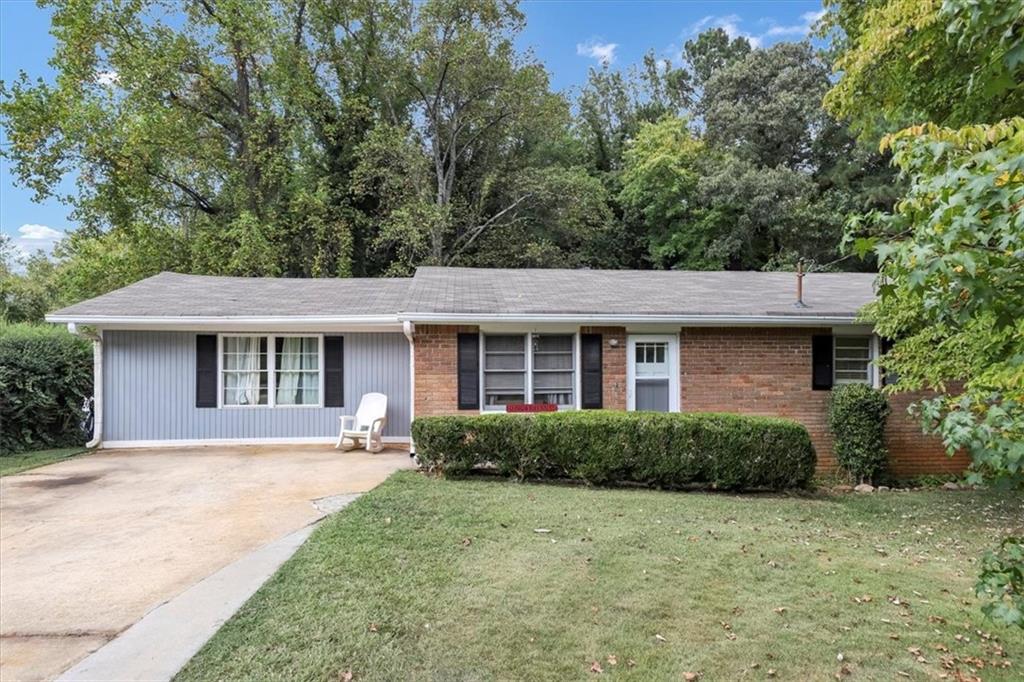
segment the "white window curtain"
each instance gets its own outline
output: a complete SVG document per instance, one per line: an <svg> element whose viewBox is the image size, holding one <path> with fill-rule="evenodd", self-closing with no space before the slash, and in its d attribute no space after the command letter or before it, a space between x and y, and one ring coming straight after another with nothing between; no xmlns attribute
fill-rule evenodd
<svg viewBox="0 0 1024 682"><path fill-rule="evenodd" d="M265 339L261 337L223 337L223 376L224 404L234 406L265 405L267 400L266 387L266 360Z"/></svg>
<svg viewBox="0 0 1024 682"><path fill-rule="evenodd" d="M320 401L320 380L319 341L318 337L278 337L275 361L276 373L275 405L318 405Z"/></svg>

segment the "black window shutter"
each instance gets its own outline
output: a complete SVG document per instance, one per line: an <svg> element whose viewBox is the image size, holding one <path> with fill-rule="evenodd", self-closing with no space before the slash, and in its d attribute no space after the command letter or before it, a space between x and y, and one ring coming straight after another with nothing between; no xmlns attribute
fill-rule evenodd
<svg viewBox="0 0 1024 682"><path fill-rule="evenodd" d="M832 388L833 382L833 337L829 335L813 335L812 340L812 390L828 390Z"/></svg>
<svg viewBox="0 0 1024 682"><path fill-rule="evenodd" d="M344 407L344 338L340 336L324 336L324 407Z"/></svg>
<svg viewBox="0 0 1024 682"><path fill-rule="evenodd" d="M881 380L883 385L885 386L894 384L898 382L899 376L896 372L882 372ZM883 355L889 352L892 348L895 342L892 338L880 337L880 353Z"/></svg>
<svg viewBox="0 0 1024 682"><path fill-rule="evenodd" d="M457 389L458 409L479 409L479 334L467 333L459 333L457 339L457 368L458 384Z"/></svg>
<svg viewBox="0 0 1024 682"><path fill-rule="evenodd" d="M195 407L200 408L217 408L217 335L196 335L196 390Z"/></svg>
<svg viewBox="0 0 1024 682"><path fill-rule="evenodd" d="M599 409L603 407L602 339L601 334L581 334L581 401L583 409Z"/></svg>

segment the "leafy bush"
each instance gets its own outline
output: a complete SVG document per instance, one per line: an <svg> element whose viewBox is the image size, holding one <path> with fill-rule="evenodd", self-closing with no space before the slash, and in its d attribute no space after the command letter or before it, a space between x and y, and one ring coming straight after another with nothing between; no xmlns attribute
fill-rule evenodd
<svg viewBox="0 0 1024 682"><path fill-rule="evenodd" d="M670 489L697 483L724 489L781 489L807 486L815 470L816 458L808 433L802 425L788 420L727 414L674 414L643 412L584 411L517 415L445 416L416 418L411 429L419 458L429 470L451 477L463 476L476 467L490 466L503 475L518 478L571 478L594 484L633 482Z"/></svg>
<svg viewBox="0 0 1024 682"><path fill-rule="evenodd" d="M982 609L986 616L996 622L1009 626L1014 626L1024 629L1024 537L1011 537L1004 538L997 550L987 553L982 562L982 569L976 588L977 595L987 600Z"/></svg>
<svg viewBox="0 0 1024 682"><path fill-rule="evenodd" d="M62 328L45 325L0 325L0 454L50 447L77 445L83 443L84 439L78 425L82 417L81 407L85 398L92 394L92 353L90 343L72 335Z"/></svg>
<svg viewBox="0 0 1024 682"><path fill-rule="evenodd" d="M884 439L885 426L890 407L886 396L879 391L864 384L849 384L834 387L829 402L829 424L834 437L834 450L837 461L843 468L860 481L868 481L886 465L888 454Z"/></svg>

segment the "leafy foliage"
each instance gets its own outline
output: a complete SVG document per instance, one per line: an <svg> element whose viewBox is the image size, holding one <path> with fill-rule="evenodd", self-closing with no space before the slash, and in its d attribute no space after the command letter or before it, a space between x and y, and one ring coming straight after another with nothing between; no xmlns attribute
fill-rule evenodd
<svg viewBox="0 0 1024 682"><path fill-rule="evenodd" d="M1024 486L1024 212L1024 119L1016 118L991 126L970 126L956 131L931 124L902 131L886 140L895 162L911 182L910 192L893 213L878 216L872 235L854 238L853 246L862 253L872 249L879 260L883 281L878 300L867 313L875 319L879 333L899 340L881 364L900 375L894 390L946 389L950 379L962 380L962 389L921 402L920 411L926 428L941 435L951 453L963 447L971 452L973 477L1015 487Z"/></svg>
<svg viewBox="0 0 1024 682"><path fill-rule="evenodd" d="M1014 625L1024 628L1024 537L1008 537L1003 539L998 549L987 553L982 560L982 570L976 588L977 595L989 601L981 608L985 614L994 620L1010 625Z"/></svg>
<svg viewBox="0 0 1024 682"><path fill-rule="evenodd" d="M84 399L92 394L92 351L90 343L71 335L64 328L21 324L15 325L1 324L0 329L0 424L0 452L9 453L41 448L82 444L85 439L78 426L82 416L81 409Z"/></svg>
<svg viewBox="0 0 1024 682"><path fill-rule="evenodd" d="M849 384L834 387L829 396L829 425L834 437L834 449L836 458L840 465L860 482L870 482L873 476L883 469L888 459L888 451L885 444L884 435L886 421L890 408L887 398L883 393L864 384Z"/></svg>
<svg viewBox="0 0 1024 682"><path fill-rule="evenodd" d="M593 484L606 484L630 481L672 489L697 482L723 489L786 488L807 486L817 461L805 427L787 420L724 414L678 414L587 411L528 415L492 415L417 418L412 425L419 458L429 469L451 476L464 475L477 466L492 465L503 475L518 478L573 478Z"/></svg>
<svg viewBox="0 0 1024 682"><path fill-rule="evenodd" d="M872 136L895 127L928 121L950 126L997 121L1024 111L1024 0L827 0L822 32L831 32L837 54L834 69L843 75L824 100L828 108L839 117L853 119Z"/></svg>

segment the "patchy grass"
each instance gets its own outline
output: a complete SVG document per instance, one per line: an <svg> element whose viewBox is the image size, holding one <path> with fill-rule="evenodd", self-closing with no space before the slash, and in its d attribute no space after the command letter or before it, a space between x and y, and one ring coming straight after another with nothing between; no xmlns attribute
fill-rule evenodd
<svg viewBox="0 0 1024 682"><path fill-rule="evenodd" d="M0 476L6 476L65 460L89 451L85 447L73 447L42 450L13 454L0 455Z"/></svg>
<svg viewBox="0 0 1024 682"><path fill-rule="evenodd" d="M979 555L1003 534L1024 525L1024 502L1019 496L967 491L800 497L594 489L484 481L444 481L404 471L325 522L299 551L221 630L179 674L178 680L265 679L360 680L594 679L600 676L636 679L682 679L688 671L706 680L759 679L823 679L848 673L855 679L926 679L977 671L987 680L1018 679L1024 666L1024 635L985 623L972 590Z"/></svg>

